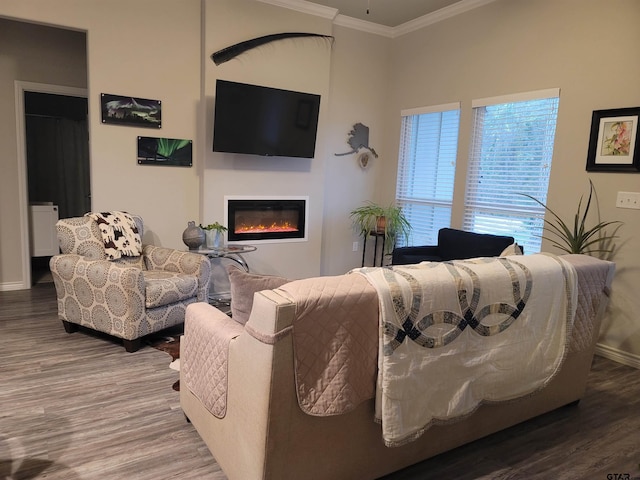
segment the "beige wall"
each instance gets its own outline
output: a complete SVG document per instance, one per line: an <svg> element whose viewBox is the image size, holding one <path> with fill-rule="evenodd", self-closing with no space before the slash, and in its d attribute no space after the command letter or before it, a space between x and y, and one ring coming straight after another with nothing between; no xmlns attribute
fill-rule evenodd
<svg viewBox="0 0 640 480"><path fill-rule="evenodd" d="M640 43L640 2L633 0L501 0L396 39L389 68L392 72L392 102L393 110L462 101L462 110L453 225L460 227L471 122L471 103L473 99L554 87L561 89L556 137L548 200L548 205L571 222L581 195L588 194L589 178L594 182L603 220L621 220L626 224L620 231L619 249L615 256L618 271L614 282L610 307L601 338L602 348L640 366L640 298L637 294L640 276L640 211L615 208L617 191L640 191L640 174L593 173L585 171L592 110L640 106L640 62L632 47ZM393 134L387 143L389 158L398 149L398 134ZM395 178L396 162L385 163L384 178ZM393 197L393 184L385 184L388 196ZM542 250L553 250L545 241Z"/></svg>
<svg viewBox="0 0 640 480"><path fill-rule="evenodd" d="M330 153L324 140L327 128L331 48L330 42L316 39L295 39L278 41L249 51L230 61L216 66L208 57L214 52L239 42L273 33L297 31L331 35L331 20L249 0L206 0L205 5L205 29L204 40L207 59L204 64L206 111L205 168L203 178L204 209L203 216L205 222L224 221L224 195L259 196L309 196L308 242L258 244L258 252L245 256L254 271L281 275L290 278L300 278L320 274L320 263L325 175L325 164ZM212 152L212 133L215 84L217 78L322 95L315 159L263 157Z"/></svg>
<svg viewBox="0 0 640 480"><path fill-rule="evenodd" d="M71 0L10 0L0 3L0 16L37 23L64 27L87 32L87 53L92 185L92 203L95 210L125 210L141 214L145 220L145 241L167 246L185 248L180 238L188 220L198 220L200 215L198 163L200 147L196 133L200 112L201 61L200 0L139 0L132 2L125 0L82 2ZM99 102L100 93L109 93L161 100L163 105L163 123L161 130L105 125L101 124ZM195 166L190 168L138 166L136 160L137 136L150 136L193 139ZM22 281L21 269L15 265L16 247L20 248L21 240L14 234L4 243L5 232L15 227L17 196L9 195L12 199L5 216L5 191L3 187L2 216L0 220L0 285ZM32 62L40 66L41 82L70 84L71 80L56 73L72 73L64 68L65 60L52 57ZM18 181L15 171L15 152L11 151L2 159L10 168L2 179L14 188ZM2 131L15 146L15 115L1 119L7 126ZM38 47L27 51L39 53L49 48L46 38L34 38L30 43ZM2 108L6 110L7 86L3 79L1 99ZM23 45L5 35L4 40L22 52ZM15 71L15 79L24 80L22 72ZM87 78L82 78L78 84L83 85Z"/></svg>
<svg viewBox="0 0 640 480"><path fill-rule="evenodd" d="M385 115L388 102L383 92L388 91L390 75L389 65L391 43L388 38L336 25L333 32L335 39L331 62L331 94L329 100L329 122L327 138L329 152L326 161L325 204L323 242L322 273L326 275L342 274L352 268L361 266L363 242L358 232L354 232L349 216L350 211L362 205L368 200L377 200L379 195L376 189L384 165L395 162L394 157L383 154L387 137ZM357 162L357 155L339 156L334 155L352 150L346 142L355 123L362 123L369 128L369 144L379 155L378 159L372 156L366 169L361 169ZM372 265L372 237L367 247L366 263ZM357 251L353 251L353 241L358 243Z"/></svg>

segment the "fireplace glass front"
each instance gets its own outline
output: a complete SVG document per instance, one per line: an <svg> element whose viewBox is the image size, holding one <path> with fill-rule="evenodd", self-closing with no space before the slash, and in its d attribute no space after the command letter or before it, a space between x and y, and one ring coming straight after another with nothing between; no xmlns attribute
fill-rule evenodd
<svg viewBox="0 0 640 480"><path fill-rule="evenodd" d="M228 241L254 241L277 240L305 239L306 207L306 199L235 199L227 198Z"/></svg>

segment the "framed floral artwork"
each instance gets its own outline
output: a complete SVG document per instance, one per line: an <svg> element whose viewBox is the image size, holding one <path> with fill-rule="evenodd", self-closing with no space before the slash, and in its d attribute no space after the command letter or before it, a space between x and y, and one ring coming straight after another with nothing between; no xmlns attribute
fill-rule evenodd
<svg viewBox="0 0 640 480"><path fill-rule="evenodd" d="M640 116L640 107L627 108L593 111L589 147L586 167L586 171L617 172L640 172L640 138L638 134L638 124Z"/></svg>

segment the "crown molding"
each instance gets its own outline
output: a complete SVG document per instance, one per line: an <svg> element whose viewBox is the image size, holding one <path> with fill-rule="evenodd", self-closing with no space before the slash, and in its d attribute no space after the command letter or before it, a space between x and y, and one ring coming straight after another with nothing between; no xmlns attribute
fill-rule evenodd
<svg viewBox="0 0 640 480"><path fill-rule="evenodd" d="M294 10L303 13L305 13L329 19L333 21L338 14L338 10L334 8L324 6L304 0L256 0L260 2Z"/></svg>
<svg viewBox="0 0 640 480"><path fill-rule="evenodd" d="M394 28L367 21L344 15L338 14L333 22L336 25L382 36L393 38L394 36Z"/></svg>
<svg viewBox="0 0 640 480"><path fill-rule="evenodd" d="M393 38L398 37L444 20L496 1L494 0L462 0L454 4L410 21L393 28Z"/></svg>
<svg viewBox="0 0 640 480"><path fill-rule="evenodd" d="M494 2L496 0L462 0L449 6L410 21L395 27L390 27L340 14L338 9L324 6L305 0L257 0L257 1L329 19L336 25L379 35L391 38L395 38L412 32L487 4Z"/></svg>

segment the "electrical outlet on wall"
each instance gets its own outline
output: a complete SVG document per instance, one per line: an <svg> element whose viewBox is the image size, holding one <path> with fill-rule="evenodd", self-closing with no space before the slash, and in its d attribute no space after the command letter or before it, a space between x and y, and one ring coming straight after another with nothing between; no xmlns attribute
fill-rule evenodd
<svg viewBox="0 0 640 480"><path fill-rule="evenodd" d="M358 251L359 246L359 242L358 241L354 241L352 245L352 251L354 252Z"/></svg>
<svg viewBox="0 0 640 480"><path fill-rule="evenodd" d="M636 192L618 192L616 202L616 207L621 208L636 209L640 209L640 193Z"/></svg>

